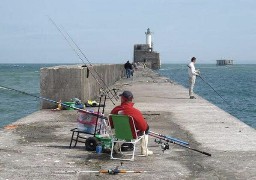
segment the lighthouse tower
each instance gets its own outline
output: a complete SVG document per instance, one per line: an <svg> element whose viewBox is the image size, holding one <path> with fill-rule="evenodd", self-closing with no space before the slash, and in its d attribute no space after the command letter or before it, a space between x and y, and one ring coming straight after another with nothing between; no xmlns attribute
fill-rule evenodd
<svg viewBox="0 0 256 180"><path fill-rule="evenodd" d="M141 64L146 65L146 67L150 68L155 70L160 69L161 65L159 52L153 51L152 33L149 28L148 28L146 32L145 31L146 37L146 43L144 44L135 44L134 47L134 55L133 62Z"/></svg>
<svg viewBox="0 0 256 180"><path fill-rule="evenodd" d="M148 28L146 33L145 31L146 37L146 43L149 47L149 51L153 51L152 42L152 34L149 28Z"/></svg>

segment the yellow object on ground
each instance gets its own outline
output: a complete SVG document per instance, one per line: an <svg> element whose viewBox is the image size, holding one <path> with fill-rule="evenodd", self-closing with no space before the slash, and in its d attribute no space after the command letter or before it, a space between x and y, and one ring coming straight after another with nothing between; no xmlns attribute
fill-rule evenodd
<svg viewBox="0 0 256 180"><path fill-rule="evenodd" d="M98 106L99 104L99 103L93 100L88 100L88 104L91 106Z"/></svg>

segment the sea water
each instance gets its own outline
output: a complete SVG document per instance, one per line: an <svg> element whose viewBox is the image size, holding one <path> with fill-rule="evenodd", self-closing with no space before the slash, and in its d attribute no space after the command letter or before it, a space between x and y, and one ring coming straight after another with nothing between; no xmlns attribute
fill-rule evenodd
<svg viewBox="0 0 256 180"><path fill-rule="evenodd" d="M237 118L250 126L256 129L256 64L244 65L241 64L224 66L219 66L207 64L196 64L196 69L200 69L202 79L199 77L197 77L196 82L194 89L194 93L199 95ZM177 83L182 85L187 88L189 87L188 78L188 68L186 64L163 64L158 72L160 74L169 78Z"/></svg>
<svg viewBox="0 0 256 180"><path fill-rule="evenodd" d="M1 88L1 85L10 88L25 92L36 96L40 96L40 68L45 67L58 65L56 64L0 64L0 128L15 121L32 113L40 109L40 99L20 93L13 91L8 90Z"/></svg>
<svg viewBox="0 0 256 180"><path fill-rule="evenodd" d="M196 64L196 68L199 68L202 76L205 82L198 78L197 78L194 92L236 117L250 126L256 129L256 94L255 96L256 88L256 65L234 65L226 66L206 65ZM40 96L40 68L59 65L61 64L0 64L0 85L19 90L36 96ZM0 128L32 113L40 109L40 99L17 92L4 89L0 87ZM188 81L187 64L163 64L160 70L157 72L184 86L184 87L188 88Z"/></svg>

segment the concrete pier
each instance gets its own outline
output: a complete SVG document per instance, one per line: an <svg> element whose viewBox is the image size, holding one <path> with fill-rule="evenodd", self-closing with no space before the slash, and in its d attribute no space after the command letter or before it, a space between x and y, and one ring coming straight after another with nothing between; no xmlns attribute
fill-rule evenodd
<svg viewBox="0 0 256 180"><path fill-rule="evenodd" d="M109 86L113 84L124 76L124 69L123 65L119 64L99 64L86 67L84 67L81 65L65 65L57 66L53 67L41 68L40 92L41 96L50 99L57 101L68 102L73 98L77 98L84 102L94 98L98 95L101 88L105 89ZM47 109L54 108L56 105L50 102L46 101L42 101L42 109Z"/></svg>
<svg viewBox="0 0 256 180"><path fill-rule="evenodd" d="M152 131L172 136L183 140L189 142L191 147L210 153L211 157L205 155L176 145L170 144L170 150L162 151L159 145L154 142L154 138L150 137L149 148L155 153L148 157L144 157L136 156L134 162L123 162L122 164L117 160L110 160L109 154L97 154L94 152L85 151L84 144L80 143L76 148L69 149L71 134L70 129L76 127L77 112L73 110L58 111L42 110L34 113L22 119L0 131L0 151L1 155L0 164L0 179L46 179L50 180L61 179L152 179L213 179L237 179L241 180L248 179L252 180L256 178L256 131L237 119L199 96L195 99L188 99L188 90L164 77L162 77L148 69L140 69L134 73L134 77L129 79L121 79L112 86L120 89L120 92L124 90L131 90L135 98L135 106L142 111L149 124ZM142 170L148 172L140 173L129 173L114 175L94 173L89 173L84 171L107 169L114 169L118 165L119 169L132 170ZM108 98L105 112L106 116L114 106Z"/></svg>

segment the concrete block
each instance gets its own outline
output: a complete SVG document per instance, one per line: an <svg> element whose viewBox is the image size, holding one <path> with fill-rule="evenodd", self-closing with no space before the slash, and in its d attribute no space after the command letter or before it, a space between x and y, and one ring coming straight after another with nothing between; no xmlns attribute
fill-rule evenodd
<svg viewBox="0 0 256 180"><path fill-rule="evenodd" d="M78 98L83 101L81 102L85 102L89 99L93 99L100 95L100 89L107 89L111 85L112 85L118 80L123 77L124 73L124 68L122 64L101 64L85 67L80 66L82 65L67 65L57 66L53 67L41 68L40 75L40 93L42 97L56 101L62 100L62 102L69 101L73 98ZM47 101L42 101L41 108L44 109L55 108L57 104Z"/></svg>

